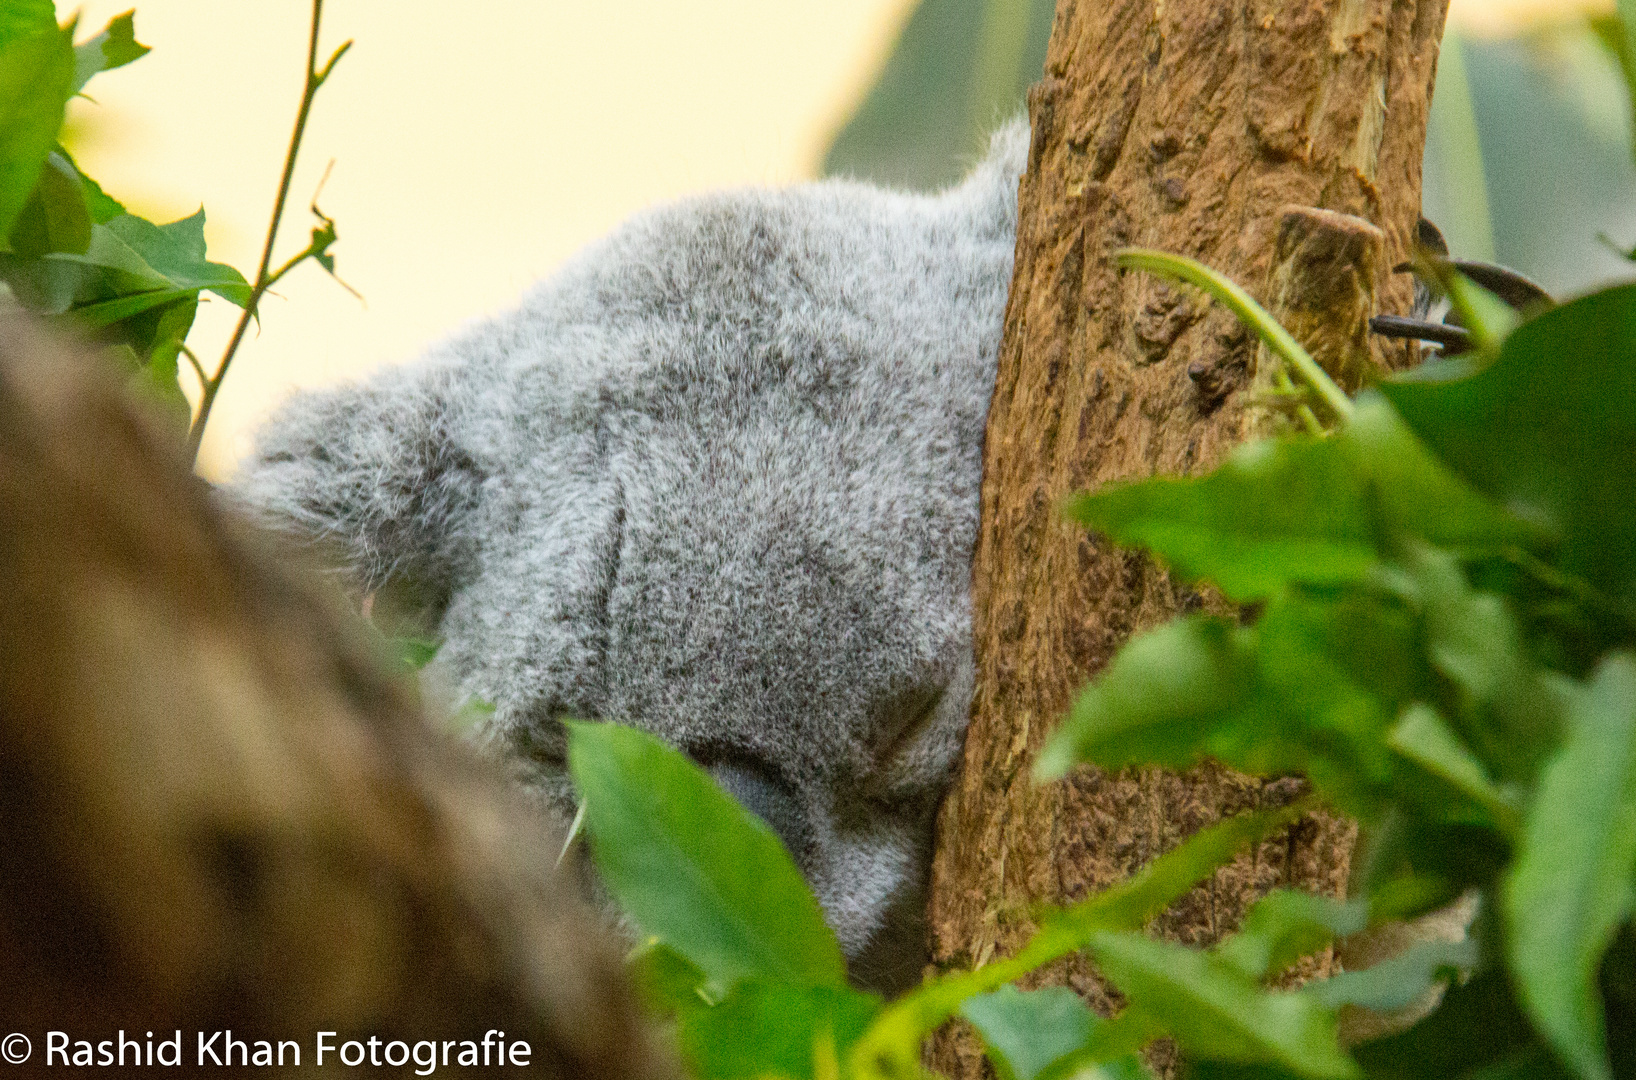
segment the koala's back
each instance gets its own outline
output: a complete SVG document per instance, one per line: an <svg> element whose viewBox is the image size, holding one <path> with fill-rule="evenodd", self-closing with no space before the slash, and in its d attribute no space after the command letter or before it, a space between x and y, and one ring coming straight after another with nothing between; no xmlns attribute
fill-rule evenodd
<svg viewBox="0 0 1636 1080"><path fill-rule="evenodd" d="M561 717L596 717L641 726L691 753L785 836L855 961L877 946L898 908L917 908L931 814L957 750L970 692L969 582L986 414L1014 248L1015 191L1027 134L1019 124L996 137L994 150L963 185L937 196L907 196L844 181L706 196L647 212L580 254L509 313L474 325L415 364L360 386L298 396L267 428L238 489L283 528L340 541L344 560L367 582L409 574L441 598L442 665L464 692L496 704L492 735L514 752L546 795L568 806Z"/></svg>

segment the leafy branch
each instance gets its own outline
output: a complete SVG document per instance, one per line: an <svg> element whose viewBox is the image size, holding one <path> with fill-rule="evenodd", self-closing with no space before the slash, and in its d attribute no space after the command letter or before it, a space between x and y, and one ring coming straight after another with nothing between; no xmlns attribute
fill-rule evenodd
<svg viewBox="0 0 1636 1080"><path fill-rule="evenodd" d="M76 19L58 27L51 5L37 0L0 0L0 285L0 298L94 341L129 384L168 417L195 455L221 384L266 291L298 264L311 258L334 276L335 223L312 202L317 224L305 249L273 271L272 246L286 203L298 149L314 97L351 43L343 44L320 69L317 54L321 4L314 2L306 82L255 284L232 267L207 259L204 209L180 220L158 225L131 212L82 171L59 141L68 102L95 76L133 62L151 51L136 39L133 11L112 19L101 33L75 45ZM185 343L206 290L243 309L229 346L212 374ZM178 371L184 361L198 380L202 399L196 415L182 387Z"/></svg>
<svg viewBox="0 0 1636 1080"><path fill-rule="evenodd" d="M216 397L252 320L258 318L259 302L274 284L297 265L311 257L334 276L334 261L328 250L336 239L334 222L318 209L315 196L311 209L322 225L313 229L309 246L271 272L274 245L285 208L302 138L316 94L352 44L351 40L341 43L321 69L317 66L322 0L313 0L305 82L255 280L214 375L204 381L200 404L188 434L189 451L196 456Z"/></svg>

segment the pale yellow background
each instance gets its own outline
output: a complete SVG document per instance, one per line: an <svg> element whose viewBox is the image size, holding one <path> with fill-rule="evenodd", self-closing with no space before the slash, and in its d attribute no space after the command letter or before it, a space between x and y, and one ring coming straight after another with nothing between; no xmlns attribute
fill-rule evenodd
<svg viewBox="0 0 1636 1080"><path fill-rule="evenodd" d="M317 99L279 249L285 256L306 242L309 201L327 162L336 160L320 204L339 223L338 272L366 298L362 305L310 264L291 275L264 305L262 332L243 347L218 402L204 447L204 470L219 477L245 451L253 422L295 386L342 379L414 354L467 319L507 307L527 285L640 207L685 193L739 184L787 183L811 175L830 135L869 85L912 0L502 0L457 4L404 0L330 0L323 15L326 50L351 37L357 42ZM82 5L82 37L136 2L138 37L155 51L127 68L99 76L71 109L71 142L84 169L135 210L162 221L207 208L211 255L252 277L299 93L310 6L303 0L95 0ZM204 306L190 342L207 362L219 355L237 311L219 300ZM1562 11L1569 1L1455 0L1476 27L1493 31L1509 10ZM77 6L58 1L65 20Z"/></svg>

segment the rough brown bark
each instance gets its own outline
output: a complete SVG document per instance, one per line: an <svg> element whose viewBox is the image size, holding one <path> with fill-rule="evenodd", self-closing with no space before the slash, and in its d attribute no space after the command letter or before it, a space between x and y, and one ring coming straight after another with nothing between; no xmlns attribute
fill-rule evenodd
<svg viewBox="0 0 1636 1080"><path fill-rule="evenodd" d="M1409 310L1410 282L1390 269L1408 257L1418 215L1424 128L1447 0L1060 0L1043 82L1029 96L1034 143L1021 189L1017 259L987 436L981 522L974 574L978 683L962 772L940 816L930 915L936 964L968 967L1011 952L1031 934L1030 904L1073 901L1116 882L1202 825L1234 811L1289 799L1300 780L1257 780L1208 765L1182 776L1151 770L1109 775L1085 767L1064 782L1036 788L1028 776L1033 757L1073 696L1130 634L1208 601L1150 565L1059 519L1056 508L1066 493L1152 473L1195 474L1215 466L1235 444L1269 426L1253 399L1272 368L1232 317L1200 296L1112 266L1111 252L1129 245L1183 252L1233 277L1294 326L1335 373L1354 386L1371 348L1362 334L1367 314ZM1352 833L1346 822L1315 817L1222 870L1159 920L1158 932L1188 942L1210 941L1235 924L1249 902L1276 883L1337 893L1344 885ZM954 1027L939 1035L931 1057L950 1076L978 1076L982 1067L971 1035ZM1069 983L1106 1013L1112 1002L1082 959L1043 972L1042 981ZM1404 355L1375 348L1373 362L1393 366Z"/></svg>
<svg viewBox="0 0 1636 1080"><path fill-rule="evenodd" d="M48 1029L92 1042L181 1031L183 1069L197 1064L195 1032L231 1029L239 1040L296 1040L309 1069L319 1029L347 1038L480 1040L490 1028L531 1044L531 1075L614 1078L677 1075L650 1043L613 948L549 869L556 854L550 830L516 799L502 774L434 735L403 684L386 676L376 652L330 606L285 573L217 511L171 440L159 437L78 357L0 310L0 694L0 1018L33 1043L29 1068L44 1066Z"/></svg>

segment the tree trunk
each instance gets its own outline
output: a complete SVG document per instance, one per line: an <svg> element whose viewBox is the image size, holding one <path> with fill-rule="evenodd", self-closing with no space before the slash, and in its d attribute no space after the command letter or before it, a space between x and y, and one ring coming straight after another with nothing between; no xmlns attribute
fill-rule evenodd
<svg viewBox="0 0 1636 1080"><path fill-rule="evenodd" d="M1355 386L1367 362L1400 367L1407 355L1368 344L1366 316L1410 309L1411 281L1391 269L1409 257L1420 205L1420 170L1427 112L1447 0L1060 0L1043 80L1030 95L1033 142L1020 200L1016 263L987 434L980 531L974 570L977 685L962 772L940 815L930 910L934 962L945 967L980 966L1031 936L1030 905L1074 901L1117 882L1206 823L1242 809L1290 800L1303 781L1253 779L1209 764L1184 775L1142 769L1109 776L1086 766L1061 783L1033 786L1031 761L1076 692L1131 634L1214 600L1058 517L1060 499L1075 491L1156 473L1197 474L1213 468L1238 443L1271 427L1253 400L1274 369L1234 318L1202 297L1112 266L1112 252L1131 245L1189 254L1243 284L1292 328L1343 382ZM1157 931L1174 940L1207 943L1235 925L1248 903L1276 884L1335 893L1344 888L1353 831L1347 822L1317 816L1227 866L1159 919ZM932 1047L933 1064L953 1077L979 1076L982 1061L970 1032L949 1028ZM1038 982L1071 984L1105 1014L1113 1003L1082 957L1042 972ZM1304 974L1325 974L1331 962L1319 957Z"/></svg>

